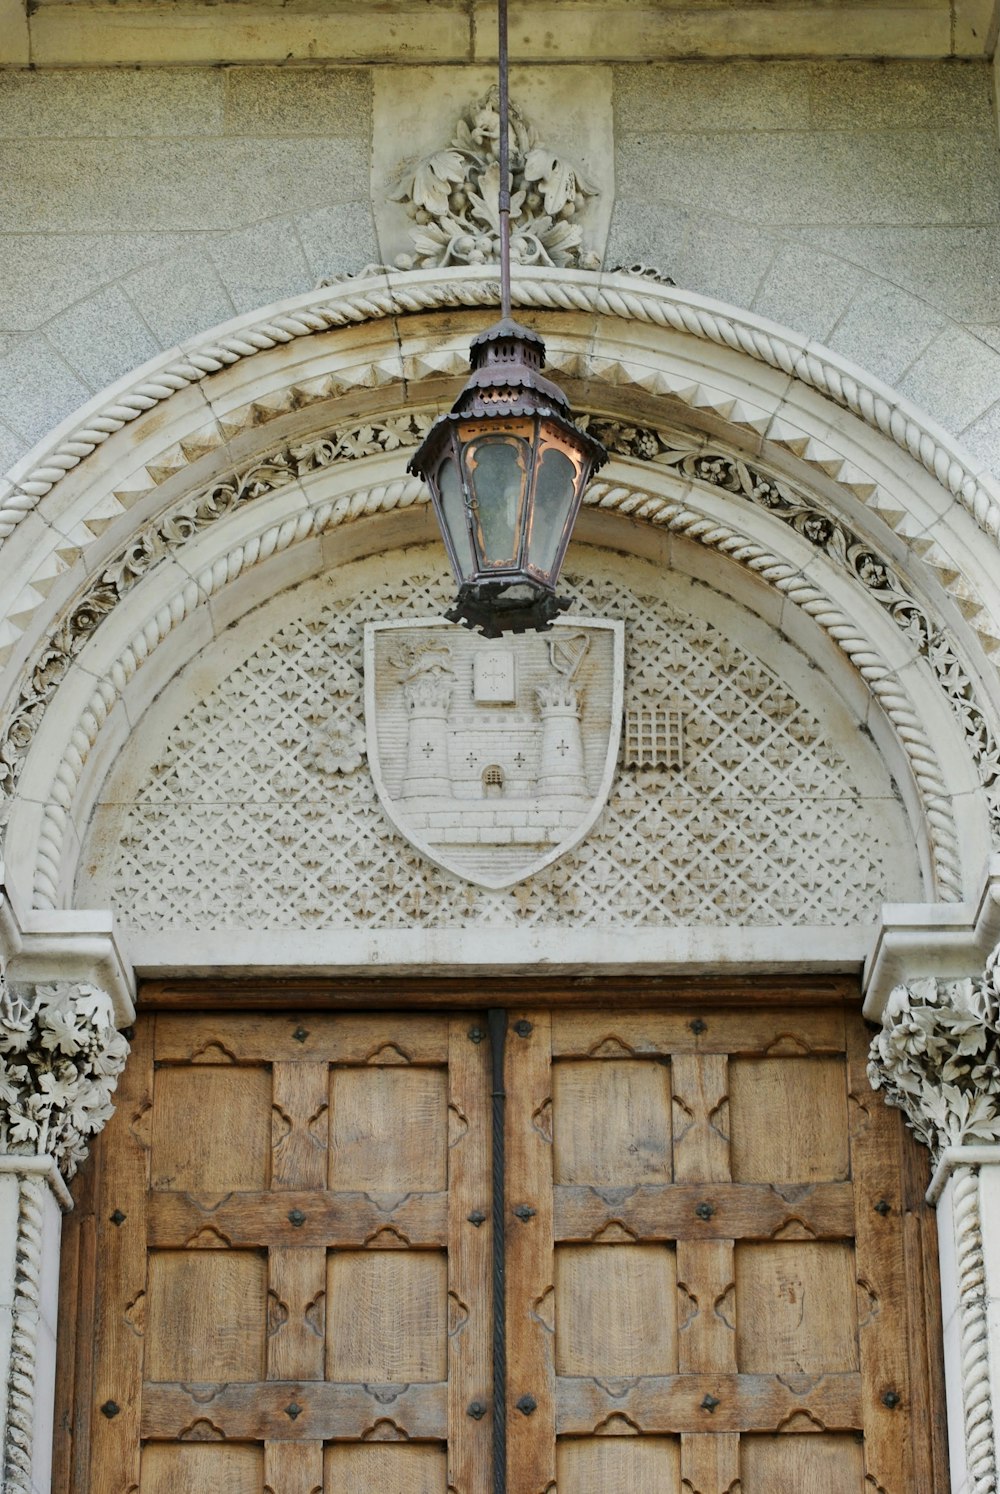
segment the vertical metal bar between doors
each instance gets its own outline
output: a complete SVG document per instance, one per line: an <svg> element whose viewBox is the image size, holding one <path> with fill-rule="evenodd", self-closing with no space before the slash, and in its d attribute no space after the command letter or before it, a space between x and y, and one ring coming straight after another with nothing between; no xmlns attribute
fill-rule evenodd
<svg viewBox="0 0 1000 1494"><path fill-rule="evenodd" d="M493 1008L488 1011L488 1026L491 1048L492 1070L492 1247L493 1323L492 1354L493 1388L493 1494L506 1494L507 1484L506 1404L507 1370L505 1274L506 1232L505 1181L505 1091L504 1062L508 1017L505 1008Z"/></svg>

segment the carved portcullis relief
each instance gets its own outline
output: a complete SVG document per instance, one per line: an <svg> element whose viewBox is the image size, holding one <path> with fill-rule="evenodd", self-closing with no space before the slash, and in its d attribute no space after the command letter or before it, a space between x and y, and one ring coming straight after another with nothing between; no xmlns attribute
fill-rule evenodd
<svg viewBox="0 0 1000 1494"><path fill-rule="evenodd" d="M381 256L385 263L407 269L490 263L498 259L497 207L499 126L495 77L488 69L380 69L376 79L372 192ZM607 78L588 68L514 69L511 84L511 253L514 264L594 269L601 264L614 195L610 92Z"/></svg>
<svg viewBox="0 0 1000 1494"><path fill-rule="evenodd" d="M582 840L604 806L613 781L620 732L624 670L624 626L612 621L559 622L550 633L514 636L498 644L436 622L371 623L365 629L366 718L369 765L383 808L394 825L416 848L441 867L483 887L504 888L542 869Z"/></svg>

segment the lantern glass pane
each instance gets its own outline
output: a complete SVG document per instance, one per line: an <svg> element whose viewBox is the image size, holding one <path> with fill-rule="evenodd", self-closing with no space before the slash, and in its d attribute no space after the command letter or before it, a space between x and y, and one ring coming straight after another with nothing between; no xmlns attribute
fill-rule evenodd
<svg viewBox="0 0 1000 1494"><path fill-rule="evenodd" d="M532 568L547 576L554 570L558 556L559 544L575 505L575 491L578 475L576 464L561 450L550 446L542 451L538 464L527 559Z"/></svg>
<svg viewBox="0 0 1000 1494"><path fill-rule="evenodd" d="M437 481L442 517L453 552L460 582L465 580L475 571L475 562L464 492L457 461L449 454L438 469Z"/></svg>
<svg viewBox="0 0 1000 1494"><path fill-rule="evenodd" d="M522 510L530 450L526 442L514 435L484 435L470 442L466 449L465 462L475 500L475 536L482 569L511 568L517 563Z"/></svg>

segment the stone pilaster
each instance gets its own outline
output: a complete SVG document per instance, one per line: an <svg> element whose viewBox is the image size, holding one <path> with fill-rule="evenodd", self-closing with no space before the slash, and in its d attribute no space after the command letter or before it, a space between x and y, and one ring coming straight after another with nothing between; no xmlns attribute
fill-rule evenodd
<svg viewBox="0 0 1000 1494"><path fill-rule="evenodd" d="M112 1000L105 991L84 981L12 988L0 971L0 1471L0 1485L6 1494L49 1494L61 1213L72 1205L66 1184L113 1110L110 1099L127 1056L128 1042L115 1028Z"/></svg>
<svg viewBox="0 0 1000 1494"><path fill-rule="evenodd" d="M888 1103L902 1109L917 1137L929 1147L937 1169L927 1197L937 1205L952 1494L997 1494L1000 1459L1000 1149L1000 990L997 949L993 951L982 979L916 979L893 989L883 1014L881 1031L873 1040L868 1074L874 1087L883 1091Z"/></svg>

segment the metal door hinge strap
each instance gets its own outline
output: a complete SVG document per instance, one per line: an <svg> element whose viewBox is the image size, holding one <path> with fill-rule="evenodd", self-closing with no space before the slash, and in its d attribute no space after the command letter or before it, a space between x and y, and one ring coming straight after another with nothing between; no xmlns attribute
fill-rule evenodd
<svg viewBox="0 0 1000 1494"><path fill-rule="evenodd" d="M491 1050L492 1094L492 1200L493 1337L492 1352L493 1386L493 1494L507 1494L506 1410L507 1376L505 1279L506 1231L505 1189L505 1100L504 1063L508 1018L506 1008L492 1008L487 1014Z"/></svg>

